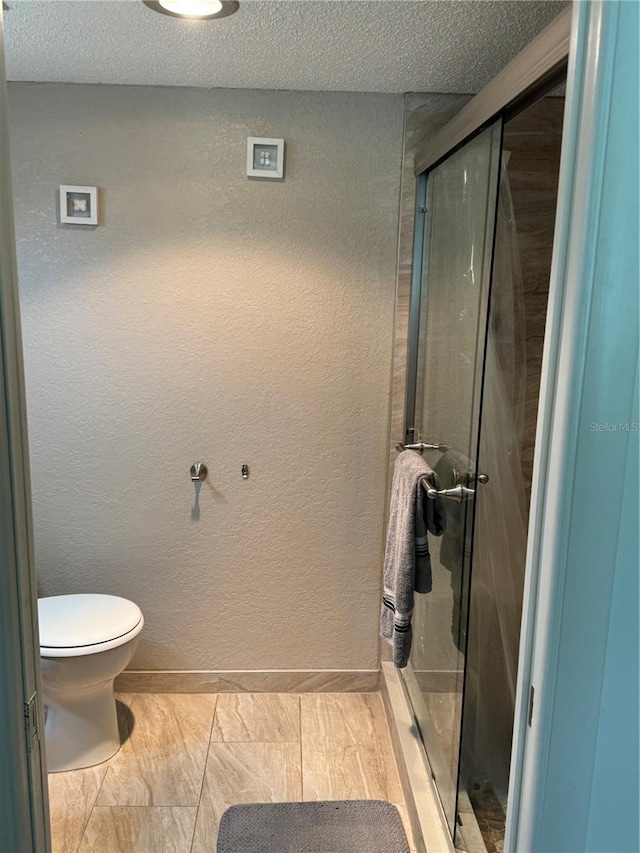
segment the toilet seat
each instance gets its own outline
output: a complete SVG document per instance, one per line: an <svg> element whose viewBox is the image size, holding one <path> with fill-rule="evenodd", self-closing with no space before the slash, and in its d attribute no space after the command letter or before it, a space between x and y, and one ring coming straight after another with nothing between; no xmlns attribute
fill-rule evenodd
<svg viewBox="0 0 640 853"><path fill-rule="evenodd" d="M40 646L40 654L44 657L70 657L94 654L124 645L139 634L144 624L143 616L138 606L129 600L117 596L97 594L71 594L38 599Z"/></svg>

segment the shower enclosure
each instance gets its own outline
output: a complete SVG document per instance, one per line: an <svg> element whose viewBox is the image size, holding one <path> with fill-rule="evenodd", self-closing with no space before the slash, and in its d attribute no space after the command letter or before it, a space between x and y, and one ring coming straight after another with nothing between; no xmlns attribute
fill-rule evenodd
<svg viewBox="0 0 640 853"><path fill-rule="evenodd" d="M458 850L495 852L503 849L515 700L527 536L529 494L561 138L563 97L542 97L516 113L500 115L417 178L407 391L405 444L419 448L439 476L443 490L463 484L469 491L465 501L446 500L447 528L442 537L430 539L434 588L428 595L416 595L411 660L402 675L449 830Z"/></svg>

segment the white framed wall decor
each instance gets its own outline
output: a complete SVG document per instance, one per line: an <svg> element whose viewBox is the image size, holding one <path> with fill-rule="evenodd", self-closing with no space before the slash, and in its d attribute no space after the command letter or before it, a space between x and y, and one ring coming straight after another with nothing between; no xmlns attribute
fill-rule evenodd
<svg viewBox="0 0 640 853"><path fill-rule="evenodd" d="M60 200L60 223L65 224L88 225L98 226L98 187L65 185L61 185L59 194Z"/></svg>
<svg viewBox="0 0 640 853"><path fill-rule="evenodd" d="M284 180L285 139L259 138L249 137L247 143L247 177L268 180Z"/></svg>

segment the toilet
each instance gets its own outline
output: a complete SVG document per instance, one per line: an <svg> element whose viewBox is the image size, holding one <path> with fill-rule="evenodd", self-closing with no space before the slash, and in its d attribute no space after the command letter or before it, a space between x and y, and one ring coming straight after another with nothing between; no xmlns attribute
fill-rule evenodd
<svg viewBox="0 0 640 853"><path fill-rule="evenodd" d="M101 763L114 755L120 747L117 713L113 688L114 680L128 665L135 651L144 622L142 613L135 603L117 596L97 594L69 594L38 599L40 647L45 713L45 735L48 771L55 772L85 768Z"/></svg>

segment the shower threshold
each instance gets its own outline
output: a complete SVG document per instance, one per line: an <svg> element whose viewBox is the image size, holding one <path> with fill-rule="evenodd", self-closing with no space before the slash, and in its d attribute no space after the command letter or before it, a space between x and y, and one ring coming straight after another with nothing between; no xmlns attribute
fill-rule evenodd
<svg viewBox="0 0 640 853"><path fill-rule="evenodd" d="M416 724L403 680L399 672L388 662L382 662L381 688L395 755L416 846L419 853L470 853L490 853L486 845L467 791L461 791L458 805L459 821L455 847L452 839L434 782L427 755Z"/></svg>

